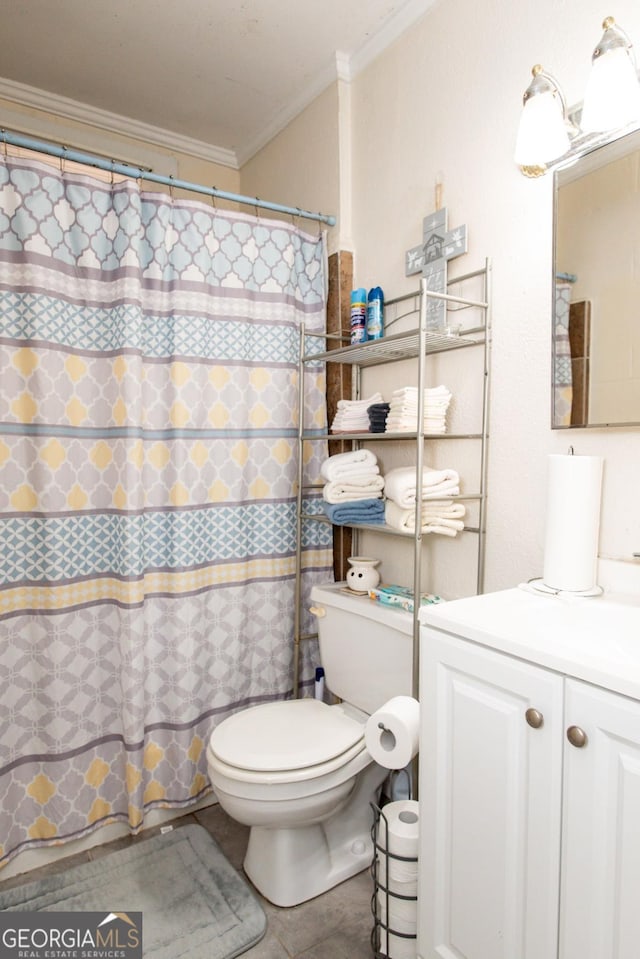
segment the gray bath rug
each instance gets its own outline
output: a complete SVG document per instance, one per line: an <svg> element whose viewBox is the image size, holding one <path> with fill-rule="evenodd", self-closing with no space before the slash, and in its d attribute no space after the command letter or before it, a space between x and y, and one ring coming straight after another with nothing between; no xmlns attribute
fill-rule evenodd
<svg viewBox="0 0 640 959"><path fill-rule="evenodd" d="M247 885L224 856L208 832L200 825L187 825L71 868L64 872L0 892L0 911L8 911L103 912L107 914L142 912L142 955L149 959L231 959L257 943L266 932L266 919L263 909Z"/></svg>

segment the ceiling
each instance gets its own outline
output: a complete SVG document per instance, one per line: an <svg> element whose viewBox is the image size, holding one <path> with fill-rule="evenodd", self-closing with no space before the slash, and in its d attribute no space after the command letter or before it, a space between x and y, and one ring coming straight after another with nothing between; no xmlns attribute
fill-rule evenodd
<svg viewBox="0 0 640 959"><path fill-rule="evenodd" d="M117 117L218 148L220 161L236 167L242 164L337 77L349 79L425 12L435 0L178 0L3 0L0 34L0 94L32 107L44 104L41 93L55 94L61 115L87 119L86 106L93 108L96 125L109 126Z"/></svg>

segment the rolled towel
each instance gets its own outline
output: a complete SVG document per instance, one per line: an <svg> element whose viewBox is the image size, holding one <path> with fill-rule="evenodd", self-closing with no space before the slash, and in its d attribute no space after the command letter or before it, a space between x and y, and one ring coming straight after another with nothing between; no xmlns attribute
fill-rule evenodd
<svg viewBox="0 0 640 959"><path fill-rule="evenodd" d="M329 503L337 503L365 499L381 498L384 487L384 479L381 475L371 476L355 474L347 479L326 483L323 489L323 499Z"/></svg>
<svg viewBox="0 0 640 959"><path fill-rule="evenodd" d="M416 470L412 467L401 467L390 470L385 476L385 492L387 497L393 500L401 507L409 507L415 504L417 496L416 485ZM426 467L423 470L422 480L421 499L441 499L445 496L450 497L459 493L459 475L454 469L446 469L438 470Z"/></svg>
<svg viewBox="0 0 640 959"><path fill-rule="evenodd" d="M367 474L372 475L379 474L379 468L377 464L377 457L368 449L359 449L333 455L325 459L321 465L321 474L328 482L335 481L357 475Z"/></svg>
<svg viewBox="0 0 640 959"><path fill-rule="evenodd" d="M322 503L323 509L333 524L340 525L347 525L355 523L384 525L385 521L384 514L384 503L382 499L369 499L337 504Z"/></svg>
<svg viewBox="0 0 640 959"><path fill-rule="evenodd" d="M415 532L415 506L403 508L393 501L388 499L385 503L385 521L387 525L405 532ZM421 532L426 533L438 533L442 535L453 536L464 529L464 523L462 519L426 515L421 511Z"/></svg>

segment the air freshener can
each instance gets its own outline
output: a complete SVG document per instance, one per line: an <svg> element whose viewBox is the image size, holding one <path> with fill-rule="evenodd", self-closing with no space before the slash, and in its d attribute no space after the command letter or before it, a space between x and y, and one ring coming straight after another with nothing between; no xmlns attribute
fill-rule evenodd
<svg viewBox="0 0 640 959"><path fill-rule="evenodd" d="M351 292L350 334L350 339L351 345L365 341L367 337L366 328L367 304L367 294L365 288L359 288Z"/></svg>
<svg viewBox="0 0 640 959"><path fill-rule="evenodd" d="M379 286L371 289L368 295L366 330L366 339L371 340L382 338L384 333L383 324L383 307L384 299L382 290Z"/></svg>

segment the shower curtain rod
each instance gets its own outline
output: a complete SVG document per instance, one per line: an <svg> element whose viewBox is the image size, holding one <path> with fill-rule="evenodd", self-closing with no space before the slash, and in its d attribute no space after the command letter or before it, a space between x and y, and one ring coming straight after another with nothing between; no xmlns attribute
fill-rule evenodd
<svg viewBox="0 0 640 959"><path fill-rule="evenodd" d="M316 213L247 196L225 191L154 173L152 170L147 170L71 149L63 146L34 139L2 129L1 134L3 143L23 148L94 167L136 179L142 179L167 186L186 190L239 203L325 223L333 227L336 223L335 216Z"/></svg>

